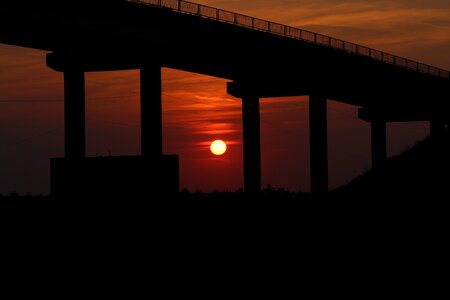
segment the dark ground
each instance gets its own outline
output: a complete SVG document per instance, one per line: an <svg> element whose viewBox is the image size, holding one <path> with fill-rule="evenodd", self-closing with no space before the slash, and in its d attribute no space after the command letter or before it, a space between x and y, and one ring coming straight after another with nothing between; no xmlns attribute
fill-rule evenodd
<svg viewBox="0 0 450 300"><path fill-rule="evenodd" d="M167 199L158 195L145 196L140 199L131 199L125 195L118 198L110 195L107 199L54 199L49 196L21 196L16 195L0 196L1 212L8 215L35 221L80 216L89 216L101 218L113 215L124 215L121 217L134 219L133 215L143 219L149 216L156 218L190 218L189 214L200 218L212 216L254 218L264 215L270 219L275 218L285 219L284 215L294 218L310 218L316 213L320 215L329 214L328 219L339 218L338 215L384 215L392 213L409 211L420 214L440 214L447 213L447 202L450 197L450 148L448 143L438 143L428 138L402 154L388 160L385 171L382 175L370 171L357 178L350 183L333 191L325 198L311 199L309 193L294 193L267 186L260 195L248 196L241 191L233 192L215 192L206 194L199 192L182 191L177 199Z"/></svg>
<svg viewBox="0 0 450 300"><path fill-rule="evenodd" d="M448 237L449 219L448 201L449 197L449 144L435 143L429 139L422 142L403 154L388 161L386 176L378 177L371 171L329 194L327 199L311 199L308 193L292 193L279 189L265 189L256 199L251 199L241 192L231 193L213 193L209 194L182 192L176 200L153 196L137 199L120 198L98 199L53 199L47 196L35 197L20 197L16 195L0 198L0 217L6 233L18 232L22 235L46 235L61 238L71 237L87 239L95 243L99 240L130 240L140 243L149 239L176 240L191 236L240 238L244 243L252 239L282 239L286 241L327 241L338 244L343 242L389 240L395 244L402 240L440 243L442 235Z"/></svg>
<svg viewBox="0 0 450 300"><path fill-rule="evenodd" d="M449 225L448 202L449 174L448 145L436 145L427 139L401 156L388 160L387 174L380 183L371 171L348 185L331 192L327 199L310 199L309 195L266 189L257 199L251 200L242 193L215 193L207 194L182 192L177 200L164 199L156 196L139 200L123 198L117 199L59 200L48 197L0 197L0 215L3 273L12 280L27 274L33 278L47 278L42 273L51 272L51 286L57 285L74 294L91 285L103 292L116 294L125 281L151 294L158 290L170 295L175 291L205 293L216 286L215 293L225 293L239 286L264 293L280 279L284 286L296 287L296 292L303 295L309 287L315 293L324 293L352 295L410 295L430 297L446 284L444 275L447 270ZM122 291L128 298L133 288ZM274 296L283 292L277 288Z"/></svg>

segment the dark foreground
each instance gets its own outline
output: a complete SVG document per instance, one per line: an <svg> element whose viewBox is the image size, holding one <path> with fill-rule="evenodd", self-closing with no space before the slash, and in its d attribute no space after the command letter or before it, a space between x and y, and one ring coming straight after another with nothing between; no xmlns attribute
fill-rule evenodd
<svg viewBox="0 0 450 300"><path fill-rule="evenodd" d="M84 231L88 236L93 231L101 229L104 235L124 230L131 234L141 234L154 230L171 233L181 233L185 230L198 232L212 230L226 231L238 228L243 229L253 228L254 233L265 230L287 232L291 231L308 232L359 232L364 235L373 230L389 230L385 233L390 235L395 228L403 227L420 231L426 228L433 231L448 227L448 201L443 196L410 198L412 194L406 193L402 196L382 198L381 191L376 191L366 196L362 195L360 190L346 195L341 189L332 193L326 198L312 199L308 193L290 193L282 190L264 191L259 195L249 196L243 193L181 193L177 199L166 199L156 196L139 198L99 199L54 199L50 197L1 197L1 218L5 226L10 229L21 228L29 230L44 228L44 232L57 232Z"/></svg>
<svg viewBox="0 0 450 300"><path fill-rule="evenodd" d="M450 198L450 148L448 142L438 142L427 139L401 155L388 160L386 171L382 174L371 171L357 178L352 182L325 195L313 198L307 193L292 193L281 189L267 188L257 195L248 195L242 192L217 192L206 194L183 191L175 199L151 193L145 196L133 195L104 195L89 199L55 199L48 196L29 197L9 196L0 196L0 200L2 219L23 224L31 223L35 225L46 223L81 227L99 224L103 226L135 226L137 231L151 223L155 223L157 227L178 227L183 228L198 223L212 227L216 226L223 227L246 223L273 226L306 227L319 221L319 226L339 226L347 223L354 228L357 223L375 227L381 219L386 223L417 223L422 221L430 224L446 220L448 213L448 202ZM382 221L379 226L385 226Z"/></svg>
<svg viewBox="0 0 450 300"><path fill-rule="evenodd" d="M106 199L53 199L49 197L0 198L3 260L13 265L8 270L9 275L34 270L33 277L40 278L42 270L53 271L52 283L71 291L83 291L90 282L103 291L116 294L124 282L131 282L134 287L152 294L158 290L168 294L176 291L200 293L212 288L218 293L230 292L241 283L247 288L263 292L280 279L284 285L296 287L301 283L313 287L314 291L325 289L334 295L339 290L358 294L357 289L364 289L364 294L385 295L394 289L419 295L430 296L430 290L423 285L431 281L435 286L443 283L436 268L441 268L448 254L447 238L449 225L448 208L441 199L421 198L415 202L408 198L374 198L373 194L365 196L359 191L354 193L339 191L331 194L328 199L310 199L308 194L288 193L284 191L265 191L256 199L249 199L244 193L182 194L176 201L157 197ZM265 286L255 287L247 285L253 280ZM85 283L68 280L68 276L74 276ZM98 284L105 280L115 286ZM128 296L134 289L122 291Z"/></svg>
<svg viewBox="0 0 450 300"><path fill-rule="evenodd" d="M250 259L264 253L269 260L287 260L288 265L299 259L309 263L311 256L323 262L336 263L346 259L364 262L366 268L386 267L386 261L396 261L404 272L430 265L440 265L443 254L447 252L447 242L449 223L449 168L447 147L440 147L438 151L431 151L434 147L428 139L401 156L389 161L387 173L382 179L369 172L348 185L330 193L326 198L311 199L309 194L267 189L254 198L242 193L181 193L177 199L167 199L153 195L142 197L110 197L91 199L54 199L50 197L0 197L0 215L3 243L9 249L25 256L43 249L51 256L68 255L77 259L78 255L113 260L126 258L139 264L148 259L159 261L168 255L171 261L184 262L215 255L215 260L236 256L241 260L245 254ZM345 264L338 267L345 270Z"/></svg>

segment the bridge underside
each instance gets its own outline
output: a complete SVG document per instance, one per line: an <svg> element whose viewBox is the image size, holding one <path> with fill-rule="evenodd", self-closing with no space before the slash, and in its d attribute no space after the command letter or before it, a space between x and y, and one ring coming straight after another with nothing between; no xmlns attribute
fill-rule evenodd
<svg viewBox="0 0 450 300"><path fill-rule="evenodd" d="M242 86L253 90L260 97L278 97L309 94L319 92L334 100L365 107L382 102L391 105L435 106L450 96L449 80L428 75L342 50L239 26L170 10L119 0L86 0L64 3L47 0L27 3L28 9L24 10L21 1L5 0L0 3L0 7L5 13L0 20L0 27L9 29L0 31L0 42L8 44L50 51L47 64L55 70L65 71L66 56L76 60L83 72L133 69L138 69L148 61L156 61L163 67L228 79L241 87L229 87L230 93L241 97Z"/></svg>

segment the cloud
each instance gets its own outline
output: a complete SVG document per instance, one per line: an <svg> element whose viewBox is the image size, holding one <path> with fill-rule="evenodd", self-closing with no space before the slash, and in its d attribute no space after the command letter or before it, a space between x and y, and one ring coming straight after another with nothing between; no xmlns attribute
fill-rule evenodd
<svg viewBox="0 0 450 300"><path fill-rule="evenodd" d="M249 1L202 0L198 2L273 21L328 35L388 52L445 68L450 69L450 62L440 49L447 49L450 44L450 1L444 0L431 0L427 1L415 0L370 0L337 1L331 0L259 0Z"/></svg>

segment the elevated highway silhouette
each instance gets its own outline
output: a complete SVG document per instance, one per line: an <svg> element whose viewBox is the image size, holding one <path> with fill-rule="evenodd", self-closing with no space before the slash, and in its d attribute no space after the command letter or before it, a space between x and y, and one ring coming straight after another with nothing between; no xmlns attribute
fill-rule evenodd
<svg viewBox="0 0 450 300"><path fill-rule="evenodd" d="M161 68L169 68L207 75L229 80L226 87L229 94L242 99L244 160L244 188L246 192L259 192L261 187L259 98L309 95L310 105L310 142L311 190L314 195L322 195L328 191L327 112L326 104L328 99L359 106L359 118L372 123L372 164L374 169L382 170L386 156L386 122L407 121L430 121L433 135L442 136L449 126L450 72L443 69L343 40L277 23L190 2L177 0L153 0L139 1L113 0L53 1L45 0L28 3L12 0L2 0L0 7L4 14L0 21L0 43L48 51L47 66L64 74L65 86L65 159L85 159L85 103L84 74L88 72L139 69L141 73L141 139L142 157L160 159L162 154Z"/></svg>

